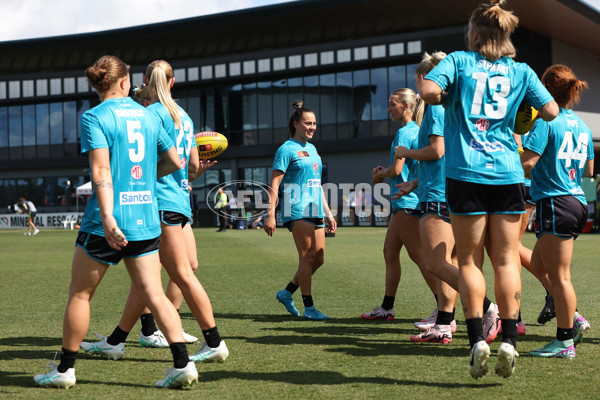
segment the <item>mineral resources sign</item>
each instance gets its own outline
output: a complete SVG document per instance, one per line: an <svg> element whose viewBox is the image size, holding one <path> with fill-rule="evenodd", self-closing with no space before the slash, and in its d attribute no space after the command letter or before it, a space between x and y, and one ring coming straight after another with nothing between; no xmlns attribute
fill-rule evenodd
<svg viewBox="0 0 600 400"><path fill-rule="evenodd" d="M52 228L64 228L65 226L64 221L75 221L76 225L81 225L83 213L71 212L65 213L38 213L34 219L34 223L39 229ZM22 214L0 214L0 229L27 229L28 225L27 220L27 216Z"/></svg>

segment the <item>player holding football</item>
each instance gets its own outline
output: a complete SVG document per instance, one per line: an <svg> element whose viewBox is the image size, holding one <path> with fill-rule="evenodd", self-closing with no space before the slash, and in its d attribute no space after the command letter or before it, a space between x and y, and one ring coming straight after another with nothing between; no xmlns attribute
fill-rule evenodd
<svg viewBox="0 0 600 400"><path fill-rule="evenodd" d="M99 95L101 103L83 114L81 121L81 139L82 153L88 154L94 191L86 208L77 241L72 264L70 292L63 323L63 338L60 364L50 372L34 376L37 385L64 388L72 387L76 382L74 366L78 349L88 330L90 315L90 301L97 287L110 265L115 265L123 259L137 293L158 318L173 354L174 364L166 378L155 384L160 387L178 387L196 382L198 377L194 363L190 361L182 334L181 321L175 309L162 290L158 251L160 239L160 223L155 197L156 177L168 174L179 168L180 159L172 142L155 117L127 96L130 86L128 66L115 56L103 56L86 70L86 76ZM132 172L139 169L144 172L133 176ZM161 156L157 164L157 153Z"/></svg>
<svg viewBox="0 0 600 400"><path fill-rule="evenodd" d="M289 139L277 150L273 164L269 195L270 199L270 207L264 226L265 232L271 237L276 231L275 211L280 186L282 190L281 213L283 223L292 233L299 257L299 262L297 271L287 286L276 294L277 300L282 303L291 315L300 316L292 297L293 293L300 287L304 307L303 318L310 320L325 320L330 318L315 308L312 296L312 276L324 262L325 238L325 221L327 225L327 232L334 233L338 226L327 204L321 185L322 162L315 146L309 143L316 131L316 118L313 111L303 106L303 101L297 101L292 104L295 109L288 120Z"/></svg>
<svg viewBox="0 0 600 400"><path fill-rule="evenodd" d="M459 288L471 349L470 374L476 379L486 374L490 349L483 337L482 311L486 285L482 270L485 241L488 237L490 244L490 257L495 273L496 298L503 330L503 339L499 349L495 372L502 377L511 377L515 367L517 333L516 329L521 295L521 284L518 255L520 216L525 211L523 192L524 174L512 135L517 108L523 99L536 108L544 120L552 120L558 113L558 106L531 68L525 64L514 62L515 50L509 37L518 24L518 17L502 8L503 0L494 0L487 4L482 4L471 14L467 36L469 51L458 51L450 54L426 76L421 89L421 96L428 104L445 104L445 127L447 198L456 245L459 268Z"/></svg>
<svg viewBox="0 0 600 400"><path fill-rule="evenodd" d="M557 322L556 338L542 348L529 352L534 357L555 357L571 359L575 357L575 343L581 342L583 334L591 326L577 311L577 298L571 282L570 266L573 250L573 241L583 229L587 220L587 202L581 186L582 176L592 176L594 160L593 142L590 129L571 109L579 101L581 93L588 88L587 82L580 81L569 67L562 65L553 65L546 70L541 79L560 107L559 117L550 122L540 120L536 121L524 144L523 165L526 174L531 176L531 195L536 204L536 234L538 239L534 248L530 267L538 278L547 275L551 281Z"/></svg>
<svg viewBox="0 0 600 400"><path fill-rule="evenodd" d="M170 90L174 83L172 67L166 61L158 60L149 64L144 78L149 90L155 94L158 101L148 107L148 111L156 115L175 144L182 161L179 169L172 174L159 179L157 186L157 199L161 225L160 259L171 279L167 287L167 296L178 310L184 298L202 331L206 342L201 344L198 353L189 357L193 361L223 361L228 357L229 352L225 342L221 339L215 322L210 299L194 273L198 266L195 240L189 220L191 216L188 182L200 176L212 163L200 163L194 140L192 119L172 99ZM145 309L145 304L141 301L136 288L132 286L120 322L110 336L97 342L83 342L82 348L92 354L98 354L117 359L123 357L125 340L138 319L142 314L142 331L140 337L140 345L147 347L166 347L162 333L155 326L152 315ZM185 342L194 342L198 339L184 332Z"/></svg>

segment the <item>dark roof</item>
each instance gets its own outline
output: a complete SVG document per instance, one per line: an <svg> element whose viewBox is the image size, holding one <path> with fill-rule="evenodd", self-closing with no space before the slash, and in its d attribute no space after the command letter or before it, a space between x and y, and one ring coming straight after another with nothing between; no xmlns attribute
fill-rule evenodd
<svg viewBox="0 0 600 400"><path fill-rule="evenodd" d="M82 70L94 62L101 55L114 54L132 65L146 65L150 60L162 58L171 61L196 59L309 45L417 31L466 24L471 11L483 0L426 0L410 1L388 0L305 0L161 23L93 33L4 42L0 42L0 74L21 74L60 71ZM585 40L600 37L600 13L577 0L509 0L508 8L514 10L520 19L520 26L600 56L600 40Z"/></svg>

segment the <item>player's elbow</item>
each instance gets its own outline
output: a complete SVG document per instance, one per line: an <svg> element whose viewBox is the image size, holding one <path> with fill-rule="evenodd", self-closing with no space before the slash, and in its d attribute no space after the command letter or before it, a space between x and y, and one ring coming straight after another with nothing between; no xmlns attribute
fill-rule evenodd
<svg viewBox="0 0 600 400"><path fill-rule="evenodd" d="M541 116L544 121L551 121L558 116L559 111L559 107L557 103L553 100L552 100L541 107L539 111Z"/></svg>

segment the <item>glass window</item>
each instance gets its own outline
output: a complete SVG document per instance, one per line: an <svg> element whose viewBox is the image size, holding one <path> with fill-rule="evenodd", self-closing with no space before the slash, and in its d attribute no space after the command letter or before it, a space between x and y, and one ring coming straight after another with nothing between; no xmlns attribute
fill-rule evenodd
<svg viewBox="0 0 600 400"><path fill-rule="evenodd" d="M273 70L276 71L285 70L286 68L286 58L284 57L277 57L273 58Z"/></svg>
<svg viewBox="0 0 600 400"><path fill-rule="evenodd" d="M404 43L400 42L401 43L394 43L389 45L389 55L392 56L399 56L404 55Z"/></svg>
<svg viewBox="0 0 600 400"><path fill-rule="evenodd" d="M256 130L258 124L257 117L258 119L257 100L257 87L256 83L243 85L242 97L243 123L243 130Z"/></svg>
<svg viewBox="0 0 600 400"><path fill-rule="evenodd" d="M421 52L421 41L411 41L407 43L407 48L408 54L422 53Z"/></svg>
<svg viewBox="0 0 600 400"><path fill-rule="evenodd" d="M84 93L89 91L89 85L88 81L86 77L78 77L77 80L77 89L78 93ZM46 92L47 90L47 84L46 86ZM38 85L38 90L39 90L39 86ZM39 92L38 91L38 96L39 94Z"/></svg>
<svg viewBox="0 0 600 400"><path fill-rule="evenodd" d="M51 156L55 156L62 157L63 155L62 147L63 141L63 118L62 103L50 103L50 134L51 152Z"/></svg>
<svg viewBox="0 0 600 400"><path fill-rule="evenodd" d="M9 109L8 121L9 129L9 139L10 155L10 159L22 159L22 125L21 106L10 106Z"/></svg>
<svg viewBox="0 0 600 400"><path fill-rule="evenodd" d="M201 76L203 80L211 79L213 78L213 74L212 65L207 65L209 66L202 66L201 69Z"/></svg>
<svg viewBox="0 0 600 400"><path fill-rule="evenodd" d="M50 140L50 134L49 103L41 103L36 105L36 131L37 153L39 157L46 157L46 158L50 156L49 148Z"/></svg>
<svg viewBox="0 0 600 400"><path fill-rule="evenodd" d="M200 112L201 108L200 95L200 89L192 89L187 91L187 108L186 110L194 125L194 129L195 129L194 133L200 129Z"/></svg>
<svg viewBox="0 0 600 400"><path fill-rule="evenodd" d="M315 53L304 54L304 66L306 67L310 67L318 65L318 55L319 54Z"/></svg>
<svg viewBox="0 0 600 400"><path fill-rule="evenodd" d="M370 71L371 77L371 93L372 115L372 120L385 120L388 118L387 107L389 98L387 92L388 85L387 78L387 68L377 68Z"/></svg>
<svg viewBox="0 0 600 400"><path fill-rule="evenodd" d="M215 65L215 78L222 78L226 77L226 64L219 64Z"/></svg>
<svg viewBox="0 0 600 400"><path fill-rule="evenodd" d="M339 138L350 138L354 136L352 124L353 120L353 107L352 100L353 96L352 87L352 72L342 72L336 74L336 89L337 123L338 127L337 136Z"/></svg>
<svg viewBox="0 0 600 400"><path fill-rule="evenodd" d="M8 117L8 112L7 107L0 107L0 148L8 147L9 140Z"/></svg>
<svg viewBox="0 0 600 400"><path fill-rule="evenodd" d="M36 130L35 123L36 125L35 116L35 105L24 105L22 108L23 125L22 123L23 131L23 159L33 159L36 157L35 146Z"/></svg>
<svg viewBox="0 0 600 400"><path fill-rule="evenodd" d="M273 127L273 98L271 88L271 81L265 82L258 82L258 129L271 130Z"/></svg>
<svg viewBox="0 0 600 400"><path fill-rule="evenodd" d="M44 96L48 95L48 81L45 79L40 79L36 80L36 90L37 96Z"/></svg>
<svg viewBox="0 0 600 400"><path fill-rule="evenodd" d="M14 99L12 98L17 98L21 97L20 86L20 81L9 81L9 98Z"/></svg>
<svg viewBox="0 0 600 400"><path fill-rule="evenodd" d="M64 88L64 93L68 94L75 93L75 79L71 77L67 78L64 78L63 82Z"/></svg>
<svg viewBox="0 0 600 400"><path fill-rule="evenodd" d="M287 80L283 79L282 80L274 81L272 86L273 96L273 106L274 128L283 128L287 127L287 118L292 111L288 112L288 108L292 105L287 103Z"/></svg>
<svg viewBox="0 0 600 400"><path fill-rule="evenodd" d="M34 96L34 81L32 80L24 80L23 83L23 97L30 97Z"/></svg>
<svg viewBox="0 0 600 400"><path fill-rule="evenodd" d="M291 109L291 105L297 100L304 100L302 91L303 79L298 77L294 78L289 78L287 83L288 91L288 95L286 104L290 111L288 114L289 115L293 109Z"/></svg>
<svg viewBox="0 0 600 400"><path fill-rule="evenodd" d="M388 98L394 91L398 89L407 87L406 82L406 67L402 65L403 66L399 66L389 67L388 72L388 80L389 84L388 89Z"/></svg>
<svg viewBox="0 0 600 400"><path fill-rule="evenodd" d="M368 47L362 47L358 48L355 48L354 51L354 59L355 61L364 60L368 59L369 55L368 54Z"/></svg>
<svg viewBox="0 0 600 400"><path fill-rule="evenodd" d="M266 72L270 72L271 68L270 59L262 59L258 60L258 72L261 73Z"/></svg>
<svg viewBox="0 0 600 400"><path fill-rule="evenodd" d="M320 52L320 63L323 65L333 64L334 62L334 53L335 52L331 51Z"/></svg>
<svg viewBox="0 0 600 400"><path fill-rule="evenodd" d="M65 153L65 156L77 156L78 152L77 143L77 107L75 101L63 102L64 134L64 141L65 145L64 149Z"/></svg>
<svg viewBox="0 0 600 400"><path fill-rule="evenodd" d="M188 80L191 81L197 81L199 78L199 68L197 67L191 67L187 69L188 76Z"/></svg>
<svg viewBox="0 0 600 400"><path fill-rule="evenodd" d="M418 64L410 64L406 66L406 73L407 87L408 87L416 91L415 81L416 71Z"/></svg>
<svg viewBox="0 0 600 400"><path fill-rule="evenodd" d="M0 82L0 99L6 99L7 95L6 84L6 82Z"/></svg>
<svg viewBox="0 0 600 400"><path fill-rule="evenodd" d="M256 64L254 60L250 60L248 61L244 61L243 64L243 74L254 74L256 71Z"/></svg>
<svg viewBox="0 0 600 400"><path fill-rule="evenodd" d="M241 66L240 62L234 62L229 64L229 75L232 76L239 76L241 73Z"/></svg>
<svg viewBox="0 0 600 400"><path fill-rule="evenodd" d="M301 68L302 66L302 57L299 55L293 55L288 57L288 64L290 69L295 68Z"/></svg>
<svg viewBox="0 0 600 400"><path fill-rule="evenodd" d="M186 72L185 68L177 68L176 70L175 68L173 74L176 82L186 82Z"/></svg>
<svg viewBox="0 0 600 400"><path fill-rule="evenodd" d="M335 139L336 109L336 93L335 74L324 74L319 77L320 89L320 135L323 140Z"/></svg>
<svg viewBox="0 0 600 400"><path fill-rule="evenodd" d="M351 53L350 49L345 49L341 50L338 50L337 53L337 62L342 63L351 61Z"/></svg>
<svg viewBox="0 0 600 400"><path fill-rule="evenodd" d="M52 78L54 79L50 79L50 94L53 95L58 95L62 94L61 79L59 78Z"/></svg>
<svg viewBox="0 0 600 400"><path fill-rule="evenodd" d="M356 136L361 137L370 136L370 126L369 122L371 118L371 91L369 70L353 71L353 83L354 87L353 96L353 104L354 116L359 116L359 121L355 121L357 122Z"/></svg>
<svg viewBox="0 0 600 400"><path fill-rule="evenodd" d="M319 75L303 77L303 84L304 92L303 99L305 107L309 108L315 112L317 120L317 126L321 123L320 118L319 112L320 108L319 99Z"/></svg>
<svg viewBox="0 0 600 400"><path fill-rule="evenodd" d="M203 131L211 131L215 130L215 96L213 88L207 88L201 91L201 121L200 126Z"/></svg>
<svg viewBox="0 0 600 400"><path fill-rule="evenodd" d="M371 47L371 57L374 58L381 58L386 57L386 46L384 45L377 45Z"/></svg>
<svg viewBox="0 0 600 400"><path fill-rule="evenodd" d="M140 86L144 83L143 81L144 73L139 72L131 74L132 85L136 86Z"/></svg>
<svg viewBox="0 0 600 400"><path fill-rule="evenodd" d="M78 108L77 112L76 121L80 121L81 119L82 114L86 111L90 109L91 105L89 100L79 100L78 103ZM81 132L80 130L81 128L79 123L77 123L77 134L79 139L81 136Z"/></svg>

